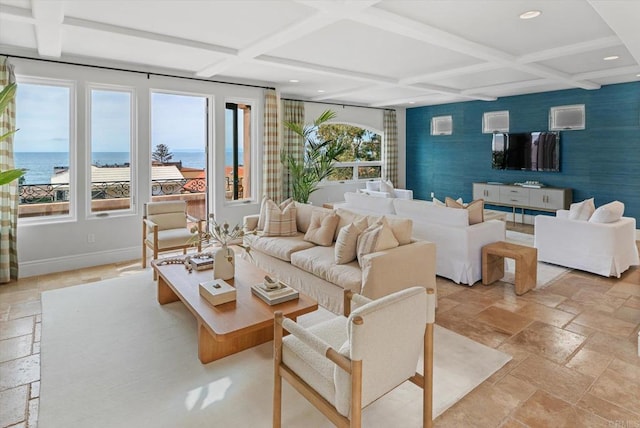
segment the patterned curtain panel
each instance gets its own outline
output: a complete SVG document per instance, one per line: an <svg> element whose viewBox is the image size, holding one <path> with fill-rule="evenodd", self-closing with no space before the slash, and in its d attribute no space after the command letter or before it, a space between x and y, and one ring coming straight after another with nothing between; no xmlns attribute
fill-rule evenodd
<svg viewBox="0 0 640 428"><path fill-rule="evenodd" d="M0 283L5 283L18 278L17 241L16 235L17 231L18 201L17 192L18 188L17 180L12 183L0 186ZM14 168L13 145L13 135L0 142L0 170L5 171ZM1 115L0 124L0 135L4 135L15 128L15 98ZM12 66L7 57L0 57L0 89L16 81Z"/></svg>
<svg viewBox="0 0 640 428"><path fill-rule="evenodd" d="M383 161L382 170L382 178L389 180L396 186L398 183L398 144L397 129L396 114L395 110L384 110L383 124L384 128L383 133L384 131L382 154Z"/></svg>
<svg viewBox="0 0 640 428"><path fill-rule="evenodd" d="M280 153L278 97L276 91L272 89L267 89L265 93L264 123L263 156L263 191L265 196L279 203L282 198L282 165L280 161Z"/></svg>
<svg viewBox="0 0 640 428"><path fill-rule="evenodd" d="M283 127L283 138L282 151L284 155L291 154L301 161L304 154L303 139L285 127ZM284 100L282 101L283 123L289 122L294 123L304 124L304 102L300 101ZM292 187L289 176L288 169L285 164L282 173L282 178L283 200L292 196Z"/></svg>

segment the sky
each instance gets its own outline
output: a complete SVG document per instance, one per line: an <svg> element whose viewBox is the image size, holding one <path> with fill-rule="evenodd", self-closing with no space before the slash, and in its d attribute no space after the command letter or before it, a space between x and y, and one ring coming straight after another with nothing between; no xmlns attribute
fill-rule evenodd
<svg viewBox="0 0 640 428"><path fill-rule="evenodd" d="M66 87L20 83L18 89L16 99L16 124L19 129L14 138L14 152L67 152L69 148L69 123L70 89ZM203 150L206 142L206 98L201 97L159 93L152 93L152 148L161 143L167 145L172 151L191 150ZM129 152L130 126L130 93L94 89L92 93L92 152ZM80 145L82 136L78 136Z"/></svg>

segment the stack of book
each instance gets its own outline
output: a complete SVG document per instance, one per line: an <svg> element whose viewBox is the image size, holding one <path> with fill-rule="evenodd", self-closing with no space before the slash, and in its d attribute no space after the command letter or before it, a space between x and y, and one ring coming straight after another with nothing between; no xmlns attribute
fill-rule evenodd
<svg viewBox="0 0 640 428"><path fill-rule="evenodd" d="M209 269L213 269L213 258L203 255L204 256L195 257L195 256L190 258L190 262L192 269L197 271Z"/></svg>
<svg viewBox="0 0 640 428"><path fill-rule="evenodd" d="M278 287L272 288L267 287L264 283L257 284L251 287L252 293L270 305L274 305L299 298L299 292L280 281Z"/></svg>

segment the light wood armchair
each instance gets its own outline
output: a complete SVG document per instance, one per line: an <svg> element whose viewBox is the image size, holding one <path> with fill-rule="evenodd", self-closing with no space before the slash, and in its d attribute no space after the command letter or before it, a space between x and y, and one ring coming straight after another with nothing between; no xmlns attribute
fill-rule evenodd
<svg viewBox="0 0 640 428"><path fill-rule="evenodd" d="M423 389L423 427L432 427L433 329L435 318L435 290L421 287L411 287L373 301L356 294L345 294L345 315L319 324L306 329L276 311L274 333L274 367L273 428L281 427L282 411L282 377L288 382L334 424L339 427L360 427L362 422L362 409L407 380L411 381ZM416 372L420 354L424 355L423 375ZM352 301L359 307L349 314ZM292 334L283 338L283 329ZM318 364L317 353L324 357Z"/></svg>
<svg viewBox="0 0 640 428"><path fill-rule="evenodd" d="M146 268L147 258L147 247L153 251L153 259L157 259L159 252L172 251L182 249L185 255L188 248L195 247L201 252L201 243L199 238L202 231L202 220L198 219L187 214L187 205L185 201L163 201L159 202L150 202L144 205L144 211L142 225L142 267ZM191 232L188 226L188 222L196 223L197 227L197 232ZM154 280L156 276L154 271Z"/></svg>

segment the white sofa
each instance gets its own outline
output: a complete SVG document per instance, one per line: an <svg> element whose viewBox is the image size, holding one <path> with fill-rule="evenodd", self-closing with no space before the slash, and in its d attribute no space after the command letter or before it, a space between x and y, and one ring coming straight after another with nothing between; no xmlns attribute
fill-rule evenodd
<svg viewBox="0 0 640 428"><path fill-rule="evenodd" d="M595 223L583 220L575 220L569 219L569 210L558 210L556 216L538 215L535 219L535 246L538 250L538 260L605 276L613 276L618 277L631 266L640 264L635 238L636 223L635 218L623 217L614 223Z"/></svg>
<svg viewBox="0 0 640 428"><path fill-rule="evenodd" d="M467 210L437 206L430 201L374 198L361 194L346 192L344 203L334 203L334 207L347 209L366 214L381 214L403 218L410 218L413 222L413 238L430 241L436 244L436 271L437 275L448 278L458 283L471 285L482 279L481 250L484 245L506 239L506 227L505 222L497 220L491 220L469 226L469 219Z"/></svg>
<svg viewBox="0 0 640 428"><path fill-rule="evenodd" d="M304 240L313 210L333 212L333 210L295 202L296 206L296 217L297 235L288 237L251 235L245 236L245 243L250 245L252 262L298 290L313 297L320 305L337 314L341 314L343 309L344 290L348 289L371 299L375 299L402 289L418 285L435 289L435 245L431 242L411 240L411 222L397 223L390 222L391 227L401 245L394 248L364 255L360 264L357 259L347 264L335 264L335 242L340 228L364 216L345 210L336 211L340 219L335 234L332 246L320 246ZM245 227L249 230L254 230L258 223L258 214L244 217ZM367 222L372 225L381 216L367 217Z"/></svg>
<svg viewBox="0 0 640 428"><path fill-rule="evenodd" d="M381 184L381 180L371 180L366 182L364 189L359 189L360 192L371 196L385 198L413 199L413 191L406 189L400 189L394 188L388 184L387 185Z"/></svg>

